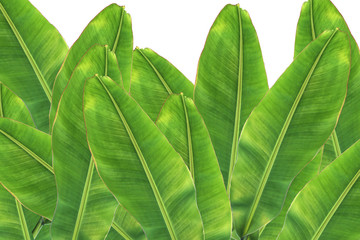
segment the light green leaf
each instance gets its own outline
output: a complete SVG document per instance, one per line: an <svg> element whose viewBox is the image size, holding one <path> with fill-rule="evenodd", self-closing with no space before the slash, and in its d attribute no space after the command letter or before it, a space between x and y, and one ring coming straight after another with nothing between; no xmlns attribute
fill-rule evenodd
<svg viewBox="0 0 360 240"><path fill-rule="evenodd" d="M56 189L54 177L52 173L51 158L51 136L29 126L11 119L4 118L0 118L0 160L0 181L5 188L9 191L26 207L30 209L34 212L49 219L52 218L56 203Z"/></svg>
<svg viewBox="0 0 360 240"><path fill-rule="evenodd" d="M260 236L260 240L274 240L278 236L282 229L285 220L286 214L291 204L296 196L310 180L317 176L322 156L322 148L311 162L307 164L295 178L292 182L287 193L286 198L281 210L280 214L268 224L265 227Z"/></svg>
<svg viewBox="0 0 360 240"><path fill-rule="evenodd" d="M360 138L360 114L353 114L360 112L360 86L358 83L360 80L360 55L358 46L350 32L346 23L342 16L333 4L328 0L310 0L304 3L297 27L295 50L295 57L301 51L314 39L325 30L339 28L350 36L351 50L351 68L348 85L348 89L345 103L340 116L336 129L331 138L335 149L335 158L329 159L326 162L330 162L333 160Z"/></svg>
<svg viewBox="0 0 360 240"><path fill-rule="evenodd" d="M206 127L192 99L186 97L182 94L178 95L172 94L166 101L157 119L156 124L183 159L187 165L191 173L195 183L197 200L198 206L203 222L205 234L205 239L230 239L232 227L231 211L230 204L215 153Z"/></svg>
<svg viewBox="0 0 360 240"><path fill-rule="evenodd" d="M347 34L338 30L324 32L301 53L279 79L261 102L254 110L245 124L239 140L238 157L231 184L231 200L234 220L237 232L243 237L254 232L272 220L280 211L290 184L294 178L300 171L315 155L328 138L335 127L337 119L345 98L350 64L350 52Z"/></svg>
<svg viewBox="0 0 360 240"><path fill-rule="evenodd" d="M341 151L337 151L336 145L334 143L334 137L336 137L336 136L333 131L333 133L326 142L323 148L321 163L319 167L319 172L320 172L334 160L337 158L338 154Z"/></svg>
<svg viewBox="0 0 360 240"><path fill-rule="evenodd" d="M15 237L21 235L25 239L32 239L32 229L40 218L40 216L24 208L16 198L6 191L7 190L0 185L0 210L3 217L0 221L0 236L6 239L17 239L22 237ZM0 82L0 117L4 117L19 121L34 127L34 125L31 114L23 101L8 88ZM14 226L10 225L14 224Z"/></svg>
<svg viewBox="0 0 360 240"><path fill-rule="evenodd" d="M50 231L51 225L52 224L46 224L42 226L40 231L39 233L35 239L38 240L47 240L51 239Z"/></svg>
<svg viewBox="0 0 360 240"><path fill-rule="evenodd" d="M95 74L108 75L114 78L118 83L122 83L121 76L117 63L115 54L107 47L95 45L85 54L75 69L60 100L59 106L53 128L52 141L54 165L58 192L58 201L51 229L53 239L88 239L90 236L94 238L104 238L110 228L113 215L116 209L117 204L114 198L98 176L87 144L85 128L82 107L82 96L84 89L84 81Z"/></svg>
<svg viewBox="0 0 360 240"><path fill-rule="evenodd" d="M135 48L133 55L133 65L131 83L131 94L153 121L155 121L159 113L162 106L167 98L170 94L183 92L185 96L193 98L193 93L194 85L177 69L168 61L150 49L149 48L143 49Z"/></svg>
<svg viewBox="0 0 360 240"><path fill-rule="evenodd" d="M0 185L0 235L2 239L23 239L28 240L33 239L31 234L31 230L27 224L27 222L25 218L24 209L19 201L18 201L4 188Z"/></svg>
<svg viewBox="0 0 360 240"><path fill-rule="evenodd" d="M326 168L299 193L292 204L288 212L283 230L280 234L278 239L282 240L293 239L331 240L339 239L354 240L360 238L360 230L359 226L360 212L360 183L359 179L360 175L360 142L358 141Z"/></svg>
<svg viewBox="0 0 360 240"><path fill-rule="evenodd" d="M28 0L0 0L0 79L21 98L22 98L29 108L34 118L37 127L41 130L48 131L48 125L49 121L48 116L52 92L51 91L55 77L67 52L68 48L65 42L59 33L41 14Z"/></svg>
<svg viewBox="0 0 360 240"><path fill-rule="evenodd" d="M115 53L122 75L124 86L129 91L133 45L133 39L131 18L129 14L121 7L115 4L111 4L98 14L87 26L78 39L71 48L56 78L54 85L52 103L50 113L50 124L53 123L59 102L62 94L69 80L74 69L86 51L95 44L108 45L112 53Z"/></svg>
<svg viewBox="0 0 360 240"><path fill-rule="evenodd" d="M194 96L195 103L203 117L210 134L220 166L228 192L232 173L235 162L239 136L243 126L250 113L263 97L268 89L266 74L257 35L248 13L237 6L227 5L220 13L216 19L208 35L205 46L200 58L199 63Z"/></svg>
<svg viewBox="0 0 360 240"><path fill-rule="evenodd" d="M124 209L120 204L115 212L115 216L112 225L112 227L108 234L106 238L106 240L142 240L147 239L142 228L136 220L130 215L126 209Z"/></svg>
<svg viewBox="0 0 360 240"><path fill-rule="evenodd" d="M201 218L196 203L194 185L190 173L181 157L172 147L165 137L148 116L128 93L107 77L95 77L88 80L85 86L84 101L84 113L88 139L90 148L96 162L99 173L105 183L118 200L140 223L149 239L203 239L203 230Z"/></svg>

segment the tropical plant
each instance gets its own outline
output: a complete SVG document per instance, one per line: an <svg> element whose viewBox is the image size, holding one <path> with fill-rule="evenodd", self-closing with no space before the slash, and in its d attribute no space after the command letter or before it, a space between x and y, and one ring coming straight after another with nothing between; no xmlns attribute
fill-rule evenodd
<svg viewBox="0 0 360 240"><path fill-rule="evenodd" d="M36 9L28 0L0 0L0 239L127 239L175 239L179 240L258 239L360 239L360 142L360 54L359 49L342 16L329 0L309 0L303 4L297 28L294 60L273 86L269 89L259 41L249 14L237 5L226 5L212 25L200 58L195 86L173 65L149 48L134 48L131 18L124 8L113 4L101 11L88 25L70 50L60 34Z"/></svg>

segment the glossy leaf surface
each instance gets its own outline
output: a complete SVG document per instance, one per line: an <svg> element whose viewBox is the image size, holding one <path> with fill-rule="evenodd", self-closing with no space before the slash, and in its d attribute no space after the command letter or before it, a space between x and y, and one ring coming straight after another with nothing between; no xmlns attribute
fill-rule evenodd
<svg viewBox="0 0 360 240"><path fill-rule="evenodd" d="M135 48L133 55L133 65L131 83L131 94L153 121L155 121L159 113L162 106L169 95L173 93L179 93L183 92L185 96L193 98L193 92L194 86L183 74L164 58L160 56L149 48L143 49Z"/></svg>
<svg viewBox="0 0 360 240"><path fill-rule="evenodd" d="M120 202L140 223L149 239L203 239L203 230L201 218L196 205L195 190L191 176L183 160L148 116L128 93L107 77L95 77L88 80L85 86L84 103L84 113L90 149L95 159L99 173L107 186Z"/></svg>
<svg viewBox="0 0 360 240"><path fill-rule="evenodd" d="M59 102L62 94L70 78L73 71L85 52L95 44L108 45L111 52L115 53L123 78L125 88L129 90L130 84L130 79L133 44L133 40L131 18L124 8L115 4L111 4L98 14L87 26L78 39L71 48L58 74L54 85L52 103L50 114L50 124L53 123Z"/></svg>
<svg viewBox="0 0 360 240"><path fill-rule="evenodd" d="M21 97L28 106L34 118L37 127L41 130L48 131L48 125L49 121L48 116L52 92L51 91L56 75L67 52L68 48L65 42L59 33L41 14L28 0L0 0L0 79L20 97Z"/></svg>
<svg viewBox="0 0 360 240"><path fill-rule="evenodd" d="M232 224L230 204L215 153L206 127L192 99L186 97L182 94L178 95L173 94L167 99L158 117L156 124L183 159L187 165L192 175L195 184L198 207L203 221L205 235L205 239L229 239L231 235Z"/></svg>
<svg viewBox="0 0 360 240"><path fill-rule="evenodd" d="M360 230L358 227L360 215L360 183L359 179L360 175L360 142L356 142L353 146L348 149L322 172L301 191L292 204L287 215L284 227L278 239L282 240L289 239L311 239L315 240L322 239L322 240L343 239L355 240L360 238Z"/></svg>
<svg viewBox="0 0 360 240"><path fill-rule="evenodd" d="M250 113L263 97L268 89L266 74L257 35L248 13L237 6L227 5L219 14L210 30L205 46L199 61L194 98L196 104L205 122L210 134L220 166L226 186L228 186L231 178L231 173L235 163L238 139L243 126Z"/></svg>
<svg viewBox="0 0 360 240"><path fill-rule="evenodd" d="M360 55L358 46L350 32L346 23L342 16L333 4L328 0L311 0L305 2L302 8L297 28L295 48L295 56L313 40L320 35L324 30L339 28L350 36L351 52L351 70L349 78L346 100L339 119L335 132L332 137L333 144L333 148L337 149L335 158L338 156L360 138L360 115L355 113L360 112L360 87L359 83L360 79ZM330 162L336 158L328 159Z"/></svg>
<svg viewBox="0 0 360 240"><path fill-rule="evenodd" d="M347 34L338 30L326 32L308 46L294 61L279 79L252 113L246 123L239 140L238 157L231 184L231 200L234 220L237 232L242 236L252 233L272 220L280 211L290 184L293 179L298 173L315 155L328 138L335 127L345 97L350 65L350 52Z"/></svg>
<svg viewBox="0 0 360 240"><path fill-rule="evenodd" d="M93 163L86 139L85 127L83 118L82 103L82 96L84 89L84 84L86 80L96 74L112 76L119 83L121 83L121 75L117 64L115 55L106 47L95 45L85 54L75 69L61 98L53 129L52 140L54 163L58 193L58 202L51 230L53 239L74 238L86 239L97 229L97 237L104 238L111 225L111 221L117 205L115 200L98 176ZM83 227L90 231L82 231Z"/></svg>

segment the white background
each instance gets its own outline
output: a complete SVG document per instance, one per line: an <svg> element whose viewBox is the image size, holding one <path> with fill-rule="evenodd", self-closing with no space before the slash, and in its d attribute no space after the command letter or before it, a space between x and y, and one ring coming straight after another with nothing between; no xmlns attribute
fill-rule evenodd
<svg viewBox="0 0 360 240"><path fill-rule="evenodd" d="M167 59L179 69L186 76L195 83L197 64L209 30L217 15L227 3L235 4L240 2L240 7L248 11L258 34L262 50L270 87L292 61L294 46L296 27L302 4L304 0L185 0L178 1L163 0L30 0L39 10L60 32L70 47L91 19L99 12L109 4L114 3L125 6L126 11L132 15L134 39L134 46L142 48L149 47ZM360 42L360 0L332 0L334 4L344 16L354 37Z"/></svg>

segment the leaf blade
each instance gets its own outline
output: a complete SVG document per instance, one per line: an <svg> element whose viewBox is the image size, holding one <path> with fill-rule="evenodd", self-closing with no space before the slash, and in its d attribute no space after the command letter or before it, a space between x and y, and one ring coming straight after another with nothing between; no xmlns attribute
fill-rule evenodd
<svg viewBox="0 0 360 240"><path fill-rule="evenodd" d="M203 222L205 234L205 239L230 239L232 227L230 204L215 153L206 127L193 101L182 94L179 95L173 94L166 100L157 120L156 124L176 150L182 156L190 171L195 183L197 200L198 206Z"/></svg>
<svg viewBox="0 0 360 240"><path fill-rule="evenodd" d="M214 23L210 31L203 51L199 61L197 77L195 87L194 100L208 128L228 191L233 167L235 163L236 151L239 136L244 123L252 110L258 103L265 94L268 88L266 75L260 47L257 36L249 15L245 10L240 9L238 5L226 5L220 13Z"/></svg>
<svg viewBox="0 0 360 240"><path fill-rule="evenodd" d="M171 237L175 239L203 239L203 233L200 215L196 207L195 192L190 174L181 158L170 145L148 116L126 92L107 77L96 77L88 80L85 86L84 103L84 113L89 145L101 177L119 201L141 224L148 238L167 239ZM99 93L105 96L99 99L93 97ZM104 145L103 139L106 139L112 143ZM102 121L97 121L103 118L102 114L108 116ZM116 168L109 169L110 164ZM142 206L141 210L136 206ZM148 145L150 139L152 144Z"/></svg>
<svg viewBox="0 0 360 240"><path fill-rule="evenodd" d="M231 199L237 232L243 236L250 234L266 224L279 213L289 185L295 176L313 157L329 136L335 125L345 97L350 59L347 35L339 30L326 32L306 48L294 61L268 93L261 103L256 107L246 123L239 141L238 159L234 172L231 190ZM332 100L332 105L326 104L331 99L337 98L336 102ZM327 83L336 77L337 82ZM316 125L316 130L309 131L312 127ZM334 84L339 84L336 90ZM287 159L294 159L290 163ZM243 195L245 190L248 195ZM252 162L251 159L258 159Z"/></svg>
<svg viewBox="0 0 360 240"><path fill-rule="evenodd" d="M133 60L132 79L130 92L133 97L150 117L154 121L155 121L164 102L170 94L183 92L185 96L192 97L194 85L174 66L164 58L159 55L155 52L148 48L144 49L136 48L133 54Z"/></svg>
<svg viewBox="0 0 360 240"><path fill-rule="evenodd" d="M1 33L0 41L1 45L0 58L0 74L2 81L21 97L28 106L33 115L36 124L39 129L44 131L48 130L48 115L51 97L51 90L57 71L60 69L61 63L65 57L68 48L65 42L59 33L37 10L29 1L22 0L11 1L7 0L0 1L0 17Z"/></svg>

